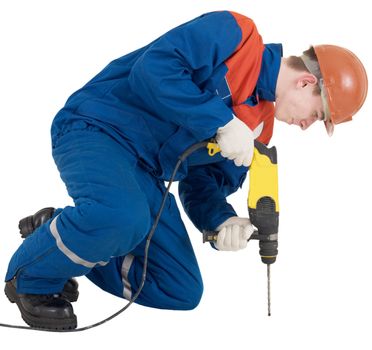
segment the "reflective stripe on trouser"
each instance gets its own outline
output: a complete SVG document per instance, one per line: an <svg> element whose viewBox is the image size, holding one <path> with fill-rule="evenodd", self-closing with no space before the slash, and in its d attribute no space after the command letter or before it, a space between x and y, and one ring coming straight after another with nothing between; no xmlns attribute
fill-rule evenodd
<svg viewBox="0 0 372 350"><path fill-rule="evenodd" d="M10 261L6 277L7 281L17 274L17 288L19 293L55 293L60 291L68 278L87 274L94 266L108 262L112 256L125 255L136 247L145 237L150 227L150 211L146 196L137 181L136 160L132 154L106 134L91 130L74 130L61 137L53 151L53 155L62 179L65 183L69 194L74 200L75 206L68 206L59 210L59 215L41 226L22 243Z"/></svg>
<svg viewBox="0 0 372 350"><path fill-rule="evenodd" d="M134 259L134 255L128 254L129 255L125 256L122 264L121 273L123 285L123 297L129 300L132 298L132 291L131 284L129 280L129 271L132 265Z"/></svg>
<svg viewBox="0 0 372 350"><path fill-rule="evenodd" d="M81 258L67 247L63 242L57 228L56 221L58 217L57 215L52 221L49 227L52 234L56 241L56 244L60 251L64 254L72 261L76 264L79 264L84 266L88 268L93 268L96 264L103 266L107 264L109 262L101 262L103 261L96 262L92 262L85 260Z"/></svg>

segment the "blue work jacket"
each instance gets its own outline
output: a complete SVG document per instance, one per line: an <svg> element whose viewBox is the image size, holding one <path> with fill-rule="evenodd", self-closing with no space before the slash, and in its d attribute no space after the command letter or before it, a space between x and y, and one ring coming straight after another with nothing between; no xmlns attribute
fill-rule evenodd
<svg viewBox="0 0 372 350"><path fill-rule="evenodd" d="M80 123L98 126L136 154L142 166L155 177L162 180L168 180L180 155L191 145L215 137L218 128L224 126L232 119L235 107L239 118L240 109L253 106L245 120L265 121L269 127L264 140L266 144L271 136L273 115L272 108L264 107L265 115L260 112L260 101L252 99L260 71L264 46L252 20L233 12L222 11L208 13L171 30L146 46L113 61L83 87L70 96L65 105L54 118L51 130L53 144L67 131ZM247 167L236 167L233 162L218 155L210 157L205 150L200 150L184 161L176 177L179 182L179 194L186 212L199 230L214 229L226 219L237 214L225 198L241 186L247 174Z"/></svg>

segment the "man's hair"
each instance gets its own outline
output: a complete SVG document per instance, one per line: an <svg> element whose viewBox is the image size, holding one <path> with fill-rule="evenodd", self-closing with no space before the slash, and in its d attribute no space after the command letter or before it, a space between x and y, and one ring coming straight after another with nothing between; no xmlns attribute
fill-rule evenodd
<svg viewBox="0 0 372 350"><path fill-rule="evenodd" d="M315 73L309 71L307 67L305 65L301 57L297 56L289 56L287 60L287 65L291 68L297 71L303 72L307 72L316 76L318 80L321 78L319 65L318 62L316 54L314 49L311 45L311 47L303 52L303 55L308 57L306 58L313 62L314 62L318 68L317 70L320 74L313 74ZM316 95L320 95L321 91L319 85L317 84L314 88L313 92L315 96Z"/></svg>

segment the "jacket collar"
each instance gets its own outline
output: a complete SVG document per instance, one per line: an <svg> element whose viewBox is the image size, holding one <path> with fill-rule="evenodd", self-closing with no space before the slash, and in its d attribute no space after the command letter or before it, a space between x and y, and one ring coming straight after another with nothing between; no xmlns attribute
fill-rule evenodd
<svg viewBox="0 0 372 350"><path fill-rule="evenodd" d="M259 76L256 87L256 93L259 99L262 99L270 101L275 101L275 95L277 80L279 72L281 62L281 58L283 53L281 44L265 44L265 48L263 52L262 64Z"/></svg>

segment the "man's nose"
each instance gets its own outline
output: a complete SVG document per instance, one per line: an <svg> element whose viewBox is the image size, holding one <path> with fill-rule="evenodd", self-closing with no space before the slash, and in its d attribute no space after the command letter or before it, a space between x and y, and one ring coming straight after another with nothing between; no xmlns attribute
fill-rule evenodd
<svg viewBox="0 0 372 350"><path fill-rule="evenodd" d="M305 119L301 120L300 125L300 126L302 130L305 130L316 121L317 121L317 117L315 116L311 116Z"/></svg>

